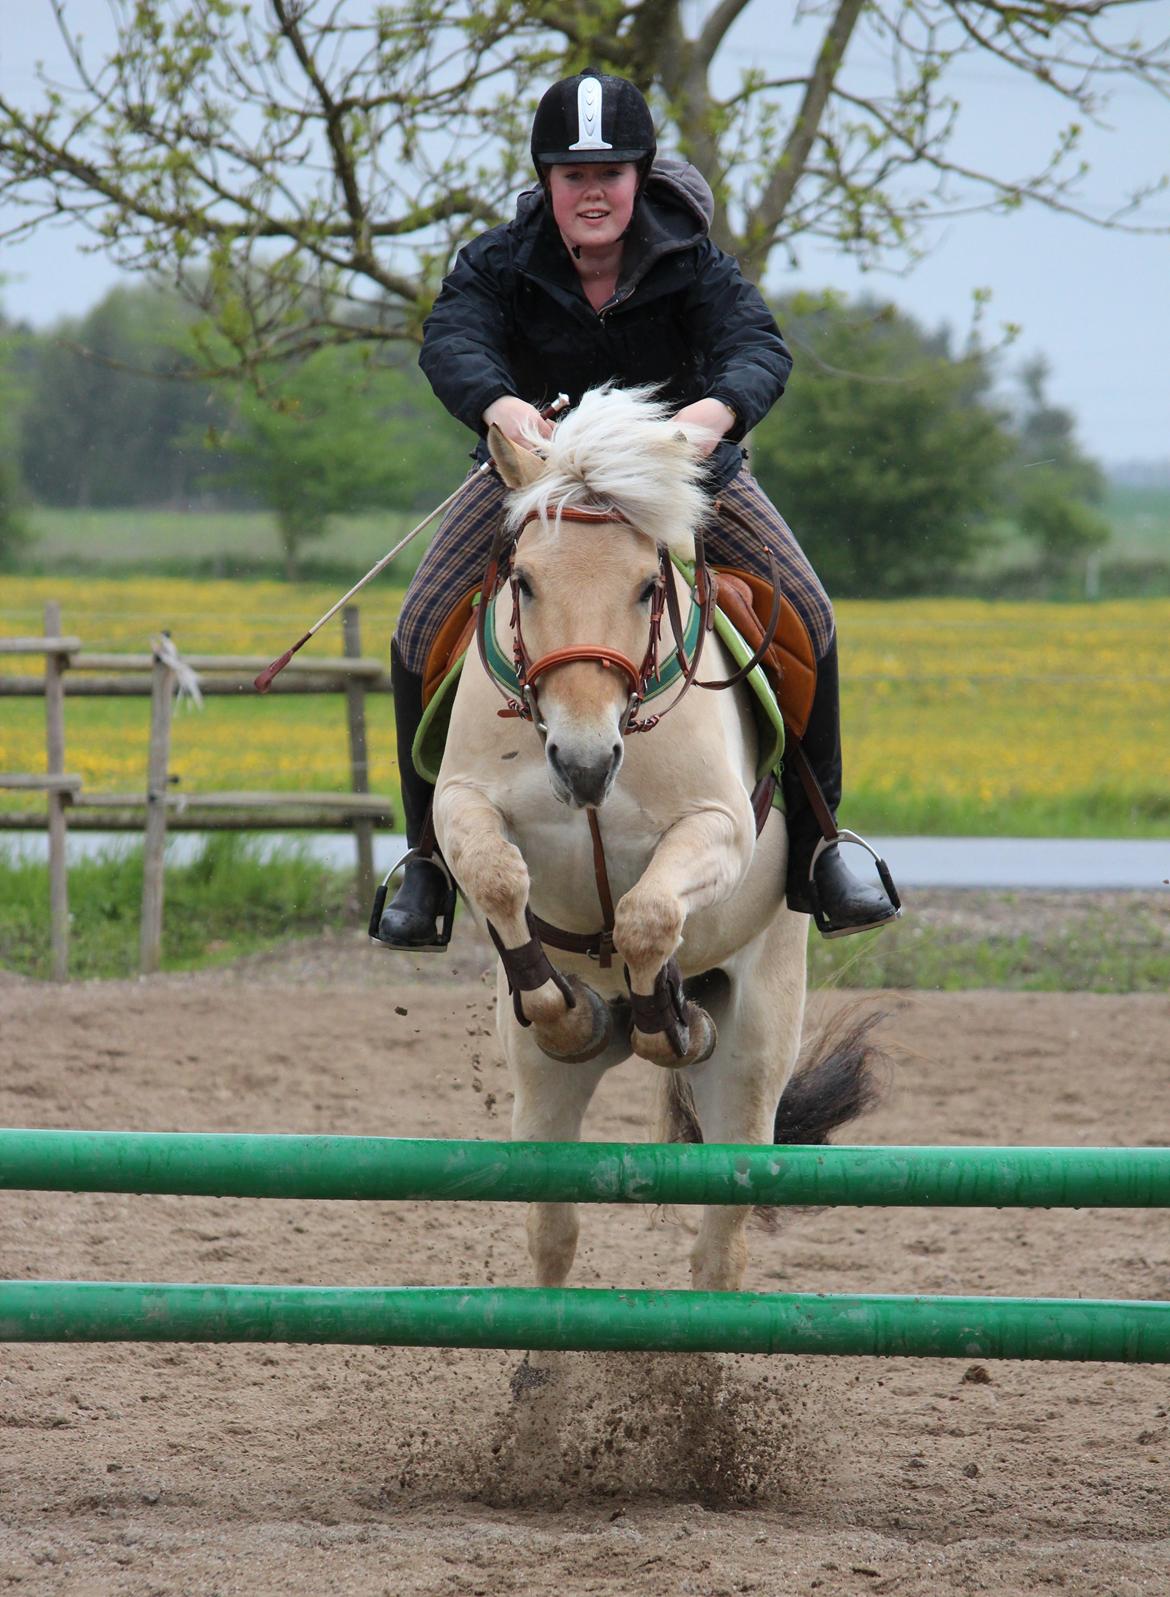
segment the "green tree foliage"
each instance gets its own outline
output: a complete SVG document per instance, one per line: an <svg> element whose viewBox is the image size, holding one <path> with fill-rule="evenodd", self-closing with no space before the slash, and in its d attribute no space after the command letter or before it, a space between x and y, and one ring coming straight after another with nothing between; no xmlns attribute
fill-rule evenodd
<svg viewBox="0 0 1170 1597"><path fill-rule="evenodd" d="M245 385L239 389L237 415L221 441L231 461L226 474L277 515L288 577L295 578L306 543L325 533L330 515L383 506L405 507L446 497L467 470L467 435L459 425L438 411L416 371L375 365L356 347L327 348L275 374L263 396Z"/></svg>
<svg viewBox="0 0 1170 1597"><path fill-rule="evenodd" d="M929 334L891 305L801 297L781 304L777 312L796 353L796 375L789 393L752 436L752 459L760 480L786 516L830 592L842 596L882 596L946 591L986 541L988 516L1001 498L1001 472L1015 450L1005 416L991 400L992 371L988 356L976 351L953 357L946 332Z"/></svg>
<svg viewBox="0 0 1170 1597"><path fill-rule="evenodd" d="M26 542L28 536L27 527L22 511L22 494L18 475L14 461L9 454L0 454L0 568L10 563Z"/></svg>
<svg viewBox="0 0 1170 1597"><path fill-rule="evenodd" d="M1104 496L1104 478L1097 464L1082 454L1075 437L1075 422L1071 412L1050 402L1045 392L1049 369L1042 357L1026 363L1021 375L1023 400L1016 423L1018 450L1006 498L1023 534L1035 549L1043 573L1054 578L1066 575L1086 557L1103 548L1110 539L1110 526L1097 508Z"/></svg>
<svg viewBox="0 0 1170 1597"><path fill-rule="evenodd" d="M704 171L717 195L713 236L759 280L774 252L792 254L804 239L824 239L868 265L912 260L934 219L981 206L1007 211L1029 202L1113 227L1142 228L1140 189L1105 211L1085 202L1080 123L1099 114L1112 86L1147 88L1154 104L1170 90L1170 42L1161 37L1160 0L824 0L783 9L791 71L776 79L754 66L736 71L734 29L748 13L763 26L774 20L771 0L562 0L398 0L382 5L296 0L111 0L115 40L104 61L78 32L86 8L77 0L25 0L55 11L71 65L29 90L0 91L0 188L15 236L49 218L73 217L118 264L178 281L207 314L206 359L239 368L310 353L325 342L413 340L454 250L471 233L509 214L515 189L530 179L525 137L537 89L587 62L631 76L654 96L665 144L676 144ZM1034 82L1052 109L1052 148L1034 165L959 159L953 148L963 70ZM1158 42L1142 42L1143 18Z"/></svg>
<svg viewBox="0 0 1170 1597"><path fill-rule="evenodd" d="M22 398L21 350L25 340L18 330L10 326L0 311L0 568L10 563L27 541L28 531L23 512L25 495L20 473L18 453L19 420Z"/></svg>
<svg viewBox="0 0 1170 1597"><path fill-rule="evenodd" d="M1048 576L1063 576L1082 561L1084 557L1102 549L1110 540L1111 530L1107 519L1083 501L1070 498L1062 491L1059 480L1044 472L1037 472L1030 479L1020 498L1018 513L1020 529L1037 551L1041 570Z"/></svg>
<svg viewBox="0 0 1170 1597"><path fill-rule="evenodd" d="M110 291L84 318L66 321L30 341L27 391L20 421L20 463L30 491L43 503L78 507L182 503L206 488L212 463L201 438L226 416L225 399L196 373L190 336L192 313L180 296L147 285Z"/></svg>

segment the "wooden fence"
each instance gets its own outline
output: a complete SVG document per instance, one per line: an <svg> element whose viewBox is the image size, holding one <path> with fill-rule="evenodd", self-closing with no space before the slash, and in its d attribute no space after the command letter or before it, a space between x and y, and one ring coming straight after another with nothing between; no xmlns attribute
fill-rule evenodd
<svg viewBox="0 0 1170 1597"><path fill-rule="evenodd" d="M149 974L159 966L164 894L164 853L168 830L353 830L359 900L368 903L374 888L373 833L376 824L393 824L392 800L369 792L365 697L370 692L390 692L390 678L381 661L361 655L358 608L350 605L343 613L343 655L332 661L293 659L270 691L297 694L342 693L346 702L351 791L347 793L255 792L175 793L169 769L171 714L178 683L174 652L165 647L144 655L86 652L80 638L63 634L59 604L45 604L43 636L0 639L0 656L42 655L44 675L0 674L0 697L44 697L46 718L46 769L44 773L0 773L0 789L44 792L48 811L0 813L0 830L48 830L52 977L62 981L68 974L67 829L144 831L144 879L139 968ZM151 714L148 766L142 792L89 792L79 776L65 772L65 697L120 697L150 696ZM251 692L253 678L270 662L261 656L191 655L181 661L198 674L200 694L211 696Z"/></svg>

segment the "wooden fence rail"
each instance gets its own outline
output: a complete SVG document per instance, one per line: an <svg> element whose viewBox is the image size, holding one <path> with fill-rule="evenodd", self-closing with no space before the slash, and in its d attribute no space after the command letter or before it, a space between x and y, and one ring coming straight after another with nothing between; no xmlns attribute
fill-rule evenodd
<svg viewBox="0 0 1170 1597"><path fill-rule="evenodd" d="M392 801L385 795L370 794L365 706L366 694L391 691L389 675L381 661L361 655L358 607L343 611L343 656L333 661L294 660L273 686L276 693L345 695L351 791L347 793L257 792L176 793L169 774L171 714L178 676L165 653L131 654L85 651L80 638L62 633L59 604L46 603L43 637L0 638L0 655L44 655L44 675L0 674L0 697L44 697L46 710L46 772L0 774L0 789L45 792L48 812L0 812L0 830L48 830L52 977L62 981L68 974L67 823L83 830L144 831L144 882L139 967L145 974L158 968L161 946L166 835L170 830L351 830L355 838L358 900L368 903L374 888L373 837L375 825L393 823ZM148 767L143 792L129 793L86 791L81 777L65 772L65 697L151 697ZM260 656L195 654L182 658L199 676L203 696L251 693L255 676L269 661Z"/></svg>

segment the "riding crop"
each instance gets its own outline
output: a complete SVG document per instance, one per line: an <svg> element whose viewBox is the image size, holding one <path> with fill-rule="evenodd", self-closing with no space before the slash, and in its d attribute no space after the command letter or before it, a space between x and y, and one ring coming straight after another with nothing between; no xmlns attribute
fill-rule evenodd
<svg viewBox="0 0 1170 1597"><path fill-rule="evenodd" d="M288 665L294 655L351 599L385 568L412 540L445 510L474 482L491 468L493 462L489 460L484 463L389 551L310 627L296 643L269 664L254 680L254 687L261 693L266 693L277 675ZM540 411L542 418L550 419L569 406L568 396L562 393Z"/></svg>

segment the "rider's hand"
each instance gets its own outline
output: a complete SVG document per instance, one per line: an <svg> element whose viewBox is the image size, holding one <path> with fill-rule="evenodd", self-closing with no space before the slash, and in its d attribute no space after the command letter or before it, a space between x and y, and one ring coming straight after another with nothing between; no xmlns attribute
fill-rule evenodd
<svg viewBox="0 0 1170 1597"><path fill-rule="evenodd" d="M724 435L736 424L737 418L735 411L722 401L714 398L706 398L680 409L674 416L674 420L692 426L704 429L709 436L696 439L696 445L704 456L709 455Z"/></svg>
<svg viewBox="0 0 1170 1597"><path fill-rule="evenodd" d="M491 403L483 413L483 420L487 426L495 425L510 441L526 448L532 448L531 434L534 429L541 438L550 438L553 432L552 423L541 416L535 407L516 396L502 396Z"/></svg>

